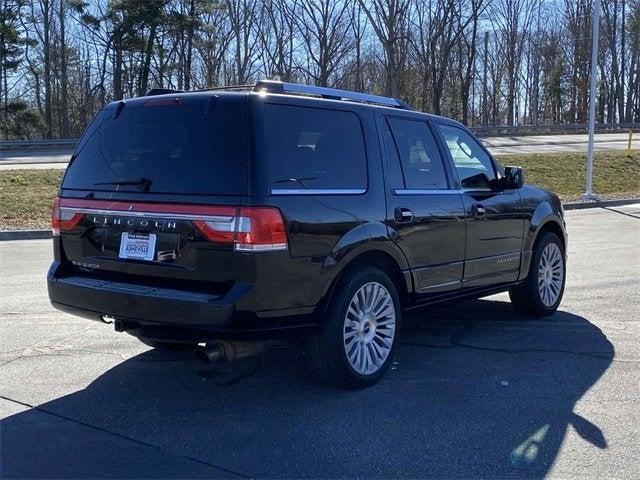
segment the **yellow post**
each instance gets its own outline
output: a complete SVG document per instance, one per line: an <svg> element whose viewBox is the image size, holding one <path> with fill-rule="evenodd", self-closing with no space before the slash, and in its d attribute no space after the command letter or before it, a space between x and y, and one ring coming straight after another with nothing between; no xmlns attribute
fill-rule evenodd
<svg viewBox="0 0 640 480"><path fill-rule="evenodd" d="M629 133L627 149L626 157L630 158L632 157L631 151L632 139L633 130L630 130Z"/></svg>

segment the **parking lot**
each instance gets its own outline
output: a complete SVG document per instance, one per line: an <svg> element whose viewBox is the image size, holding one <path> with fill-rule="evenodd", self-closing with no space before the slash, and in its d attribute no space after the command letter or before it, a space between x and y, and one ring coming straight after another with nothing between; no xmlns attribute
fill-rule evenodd
<svg viewBox="0 0 640 480"><path fill-rule="evenodd" d="M126 334L115 333L112 326L68 316L49 307L44 276L50 260L50 240L0 242L0 477L168 478L185 477L356 477L365 478L448 477L509 477L640 478L640 204L567 212L570 243L566 296L558 312L546 320L533 320L515 315L505 294L452 307L410 313L406 319L395 365L379 385L360 392L327 389L309 378L303 354L286 344L265 355L218 368L198 363L189 354L152 351Z"/></svg>

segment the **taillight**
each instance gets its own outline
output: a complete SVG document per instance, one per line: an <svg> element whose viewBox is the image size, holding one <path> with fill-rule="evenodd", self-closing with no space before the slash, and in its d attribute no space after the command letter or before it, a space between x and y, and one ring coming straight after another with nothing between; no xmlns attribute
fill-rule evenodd
<svg viewBox="0 0 640 480"><path fill-rule="evenodd" d="M52 216L51 225L53 236L59 236L61 231L69 231L73 229L84 216L84 214L63 209L60 205L60 198L56 197L53 201L52 208Z"/></svg>
<svg viewBox="0 0 640 480"><path fill-rule="evenodd" d="M286 230L283 219L278 209L271 207L238 207L233 216L215 218L210 220L195 220L194 223L204 237L213 242L233 244L236 251L266 251L287 250L287 244Z"/></svg>

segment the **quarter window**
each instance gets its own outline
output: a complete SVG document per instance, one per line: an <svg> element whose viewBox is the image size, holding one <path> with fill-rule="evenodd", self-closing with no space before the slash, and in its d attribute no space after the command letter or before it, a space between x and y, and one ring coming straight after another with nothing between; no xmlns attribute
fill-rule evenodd
<svg viewBox="0 0 640 480"><path fill-rule="evenodd" d="M266 104L266 112L272 189L277 190L289 189L300 190L336 189L343 190L365 190L367 181L365 145L359 118L352 112L282 105Z"/></svg>
<svg viewBox="0 0 640 480"><path fill-rule="evenodd" d="M461 184L463 188L479 189L486 189L491 188L491 184L496 178L494 167L491 159L484 149L480 145L471 135L464 130L458 127L447 125L439 125L439 129L444 138L456 168Z"/></svg>
<svg viewBox="0 0 640 480"><path fill-rule="evenodd" d="M447 189L448 185L443 163L438 151L434 138L427 124L421 121L395 118L388 118L389 123L401 165L406 189Z"/></svg>

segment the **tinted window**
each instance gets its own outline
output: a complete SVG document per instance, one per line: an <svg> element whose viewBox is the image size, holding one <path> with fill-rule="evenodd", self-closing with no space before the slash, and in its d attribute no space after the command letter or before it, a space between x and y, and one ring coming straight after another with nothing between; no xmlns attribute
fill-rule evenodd
<svg viewBox="0 0 640 480"><path fill-rule="evenodd" d="M423 122L396 118L388 118L401 163L406 189L444 189L448 188L444 167L432 134L427 124Z"/></svg>
<svg viewBox="0 0 640 480"><path fill-rule="evenodd" d="M350 112L267 104L266 109L272 189L366 189L366 158L362 131L358 117Z"/></svg>
<svg viewBox="0 0 640 480"><path fill-rule="evenodd" d="M446 125L439 125L439 128L444 138L453 160L463 188L490 188L490 182L495 180L496 176L492 162L488 154L472 136L462 129L457 127Z"/></svg>
<svg viewBox="0 0 640 480"><path fill-rule="evenodd" d="M188 104L162 105L126 105L117 118L113 118L115 109L111 108L103 110L92 123L78 148L76 157L67 170L62 188L101 190L128 190L139 191L141 187L133 185L112 185L108 183L124 179L146 178L151 180L149 192L208 194L245 194L247 187L247 143L243 104L218 102L210 115L205 115L205 103L200 102Z"/></svg>

